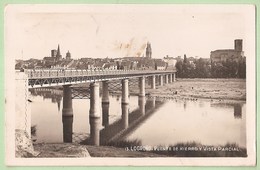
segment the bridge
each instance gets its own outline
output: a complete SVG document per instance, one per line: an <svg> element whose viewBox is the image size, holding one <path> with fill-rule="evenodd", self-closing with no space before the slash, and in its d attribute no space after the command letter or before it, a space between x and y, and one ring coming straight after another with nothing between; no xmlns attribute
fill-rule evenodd
<svg viewBox="0 0 260 170"><path fill-rule="evenodd" d="M175 78L169 75L175 75L176 70L88 70L56 69L39 69L37 70L25 70L25 73L28 77L29 88L33 88L46 87L62 85L69 85L90 82L96 82L108 80L124 79L128 78L143 77L148 77L168 75L169 76L165 78L165 81L172 81L172 77L173 79Z"/></svg>
<svg viewBox="0 0 260 170"><path fill-rule="evenodd" d="M152 89L156 89L156 81L158 81L159 86L174 82L176 78L176 70L94 70L82 70L60 69L39 69L35 70L24 70L24 72L16 71L16 103L18 110L16 108L16 114L19 118L16 128L25 130L30 137L31 119L29 95L28 89L58 86L63 86L63 100L62 117L73 117L73 110L72 105L73 93L72 86L78 84L82 84L83 87L87 83L89 84L89 88L90 110L89 109L90 125L101 123L100 122L101 114L100 107L101 109L101 104L109 107L109 82L116 80L121 80L121 96L122 115L128 115L129 95L129 79L138 78L139 90L138 96L144 98L145 96L145 81L148 80ZM100 145L99 134L99 130L95 129L91 125L90 129L91 133L90 140L92 145ZM100 104L100 89L102 89L102 98ZM102 88L98 87L102 82Z"/></svg>

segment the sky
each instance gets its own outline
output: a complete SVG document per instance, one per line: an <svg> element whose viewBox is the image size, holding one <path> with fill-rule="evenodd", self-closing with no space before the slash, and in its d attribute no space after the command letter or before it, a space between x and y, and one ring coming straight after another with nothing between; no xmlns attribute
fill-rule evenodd
<svg viewBox="0 0 260 170"><path fill-rule="evenodd" d="M219 49L234 49L234 39L243 39L243 49L247 57L254 55L255 51L254 46L254 6L250 5L112 5L8 5L5 10L5 53L6 57L13 57L17 59L25 59L35 58L40 59L51 55L51 50L56 49L59 43L62 56L64 57L69 50L73 59L86 57L97 58L110 58L132 56L138 56L142 57L145 53L145 44L150 41L152 49L152 58L162 58L167 55L173 57L181 56L185 55L195 57L210 58L210 52Z"/></svg>

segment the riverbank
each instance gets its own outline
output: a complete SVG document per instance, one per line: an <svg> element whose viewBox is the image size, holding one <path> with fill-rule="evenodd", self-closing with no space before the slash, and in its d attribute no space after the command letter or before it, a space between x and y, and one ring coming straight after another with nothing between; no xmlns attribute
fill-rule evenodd
<svg viewBox="0 0 260 170"><path fill-rule="evenodd" d="M177 91L177 94L184 97L203 98L208 99L229 100L240 100L245 101L246 99L246 80L244 79L179 79L179 80L173 83L160 88L159 93L161 93L164 91L168 92L172 92ZM155 93L159 94L158 93L158 91L154 92Z"/></svg>
<svg viewBox="0 0 260 170"><path fill-rule="evenodd" d="M146 95L153 97L173 99L189 100L208 99L214 101L223 101L234 100L238 102L241 101L241 102L246 101L246 79L179 79L173 83L165 84L162 86L157 86L156 89L151 89L149 86L146 90ZM130 94L139 94L139 89L137 88L130 88ZM113 93L120 93L120 91L116 91L118 92Z"/></svg>
<svg viewBox="0 0 260 170"><path fill-rule="evenodd" d="M34 157L45 158L53 158L68 157L72 158L83 157L164 157L164 156L154 153L150 152L128 151L124 150L126 149L109 146L98 146L82 145L78 144L60 143L48 143L50 144L44 143L37 143L39 144L34 144L34 149L38 154L38 155Z"/></svg>

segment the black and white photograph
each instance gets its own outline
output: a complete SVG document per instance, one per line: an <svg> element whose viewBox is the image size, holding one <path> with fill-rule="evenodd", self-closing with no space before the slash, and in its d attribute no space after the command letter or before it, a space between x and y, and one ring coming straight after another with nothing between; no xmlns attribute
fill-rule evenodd
<svg viewBox="0 0 260 170"><path fill-rule="evenodd" d="M4 36L5 53L6 133L6 156L8 165L84 165L88 166L123 165L143 166L152 165L173 165L196 166L207 165L222 166L226 165L239 166L255 166L256 152L255 124L256 120L255 64L255 9L253 5L239 4L181 5L169 4L31 4L9 5L5 8Z"/></svg>

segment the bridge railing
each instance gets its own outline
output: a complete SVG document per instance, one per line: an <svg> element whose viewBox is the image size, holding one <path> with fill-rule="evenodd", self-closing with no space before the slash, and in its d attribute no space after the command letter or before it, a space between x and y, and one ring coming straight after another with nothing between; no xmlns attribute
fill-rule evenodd
<svg viewBox="0 0 260 170"><path fill-rule="evenodd" d="M27 74L29 79L48 78L67 77L86 76L105 75L114 75L133 74L143 74L152 73L157 74L164 73L175 72L175 70L83 70L63 69L38 69L36 70L25 70L25 71Z"/></svg>

